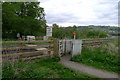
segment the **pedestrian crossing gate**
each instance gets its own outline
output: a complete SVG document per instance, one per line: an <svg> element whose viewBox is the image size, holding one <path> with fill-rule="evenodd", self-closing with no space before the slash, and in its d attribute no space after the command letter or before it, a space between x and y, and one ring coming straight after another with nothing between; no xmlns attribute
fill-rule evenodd
<svg viewBox="0 0 120 80"><path fill-rule="evenodd" d="M58 49L59 54L58 52L59 55L57 56L61 56L60 57L66 54L66 53L70 53L72 57L73 56L81 54L82 46L82 40L59 40L59 49L58 47L59 51Z"/></svg>

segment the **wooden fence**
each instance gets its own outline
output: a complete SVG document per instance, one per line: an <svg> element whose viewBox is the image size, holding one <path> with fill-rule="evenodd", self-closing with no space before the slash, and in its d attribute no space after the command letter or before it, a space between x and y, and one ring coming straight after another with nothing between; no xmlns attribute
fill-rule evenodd
<svg viewBox="0 0 120 80"><path fill-rule="evenodd" d="M99 39L82 39L83 41L82 46L98 46L106 42L109 42L117 39L118 38L113 38L105 39L107 38L103 38Z"/></svg>
<svg viewBox="0 0 120 80"><path fill-rule="evenodd" d="M2 55L1 53L0 58L2 58L2 61L1 62L11 61L22 60L29 60L36 59L44 57L57 56L61 56L60 53L62 49L61 47L60 40L51 40L47 41L4 41L1 43L6 44L10 44L10 45L10 46L6 45L8 46L4 46L4 44L2 49L0 49L1 52L2 50ZM84 39L82 42L82 46L94 46L101 45L103 43L114 40L115 39ZM15 44L13 43L19 43L20 44ZM13 45L11 45L12 43L14 44ZM67 49L66 47L65 51ZM64 46L63 48L65 48Z"/></svg>
<svg viewBox="0 0 120 80"><path fill-rule="evenodd" d="M1 62L15 61L20 60L29 60L41 58L46 57L56 56L57 54L56 55L57 51L57 47L56 49L57 45L56 44L57 40L51 40L47 41L3 41L2 44L9 44L11 45L6 45L8 46L3 45L3 47L4 48L0 49L2 51L2 55L1 53L0 58L2 58L2 61ZM11 44L12 43L19 43L16 47L15 44Z"/></svg>

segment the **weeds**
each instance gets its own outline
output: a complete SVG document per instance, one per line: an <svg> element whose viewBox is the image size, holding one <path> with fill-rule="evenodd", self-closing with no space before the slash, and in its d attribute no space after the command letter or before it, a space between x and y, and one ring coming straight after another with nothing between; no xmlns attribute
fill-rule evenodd
<svg viewBox="0 0 120 80"><path fill-rule="evenodd" d="M118 51L118 47L117 49L118 45L117 47L114 43L106 43L104 44L99 47L86 49L87 48L83 48L81 55L75 56L72 58L70 59L73 61L85 64L90 66L94 66L94 67L106 70L120 73L120 67L119 69L120 63L119 65L120 61L118 59L119 54Z"/></svg>
<svg viewBox="0 0 120 80"><path fill-rule="evenodd" d="M57 62L61 59L58 57L54 57L52 58L45 58L37 60L34 60L30 62L29 60L29 62L25 62L21 61L16 63L4 63L3 66L3 78L90 78L89 76L77 73L74 71L68 68L67 68L59 63Z"/></svg>

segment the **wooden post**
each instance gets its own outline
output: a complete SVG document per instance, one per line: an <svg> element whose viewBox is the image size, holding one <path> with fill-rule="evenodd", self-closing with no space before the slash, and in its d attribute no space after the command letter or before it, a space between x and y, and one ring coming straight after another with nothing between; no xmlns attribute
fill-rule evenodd
<svg viewBox="0 0 120 80"><path fill-rule="evenodd" d="M56 38L54 41L54 47L53 51L54 49L53 56L58 56L58 40Z"/></svg>
<svg viewBox="0 0 120 80"><path fill-rule="evenodd" d="M66 38L65 41L65 46L64 49L65 47L64 53L66 53Z"/></svg>
<svg viewBox="0 0 120 80"><path fill-rule="evenodd" d="M50 50L51 46L51 42L49 42L48 50L48 54L50 57L51 53L51 48Z"/></svg>
<svg viewBox="0 0 120 80"><path fill-rule="evenodd" d="M48 50L48 54L50 57L51 53L50 49L48 49Z"/></svg>

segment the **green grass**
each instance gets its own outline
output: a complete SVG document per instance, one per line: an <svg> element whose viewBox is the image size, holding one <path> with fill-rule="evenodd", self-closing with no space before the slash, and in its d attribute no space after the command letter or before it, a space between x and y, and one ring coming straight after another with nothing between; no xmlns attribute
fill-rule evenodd
<svg viewBox="0 0 120 80"><path fill-rule="evenodd" d="M114 40L113 42L116 46L120 46L120 41L118 40Z"/></svg>
<svg viewBox="0 0 120 80"><path fill-rule="evenodd" d="M3 47L5 45L19 45L32 44L45 44L50 42L37 42L31 43L33 42L28 42L26 43L2 43ZM0 42L0 44L1 44L1 43Z"/></svg>
<svg viewBox="0 0 120 80"><path fill-rule="evenodd" d="M84 41L94 41L92 40L81 40Z"/></svg>
<svg viewBox="0 0 120 80"><path fill-rule="evenodd" d="M94 78L80 73L76 72L73 70L62 65L63 64L58 63L59 59L60 58L43 58L45 59L34 60L30 62L23 62L23 61L16 63L4 63L3 66L3 78Z"/></svg>
<svg viewBox="0 0 120 80"><path fill-rule="evenodd" d="M17 41L17 39L13 39L5 38L7 39L2 39L2 41Z"/></svg>
<svg viewBox="0 0 120 80"><path fill-rule="evenodd" d="M119 55L115 53L110 54L110 53L107 52L107 50L103 51L105 52L100 52L102 51L100 50L104 48L93 48L93 50L90 50L83 48L81 55L78 55L71 58L71 60L76 62L84 64L95 67L101 69L108 70L109 71L116 72L120 73L120 68L117 66L120 66L119 62L120 64L120 61L118 59L118 57Z"/></svg>

